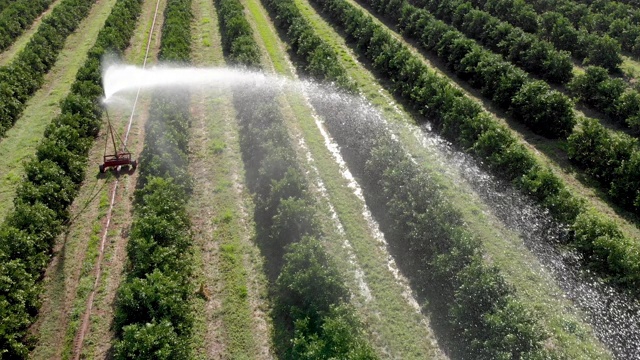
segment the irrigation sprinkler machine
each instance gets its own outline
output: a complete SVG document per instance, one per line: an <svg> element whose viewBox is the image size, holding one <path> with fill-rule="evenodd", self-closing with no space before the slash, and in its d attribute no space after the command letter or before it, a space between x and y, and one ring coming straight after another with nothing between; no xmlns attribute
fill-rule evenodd
<svg viewBox="0 0 640 360"><path fill-rule="evenodd" d="M133 158L131 153L127 148L125 143L113 128L110 119L108 111L105 106L105 111L107 118L108 128L110 136L108 136L105 143L105 147L103 159L103 164L98 165L100 173L105 173L108 168L115 168L118 172L122 166L128 166L131 170L135 170L137 167L137 161ZM113 145L113 153L107 153L109 146L109 137ZM118 150L118 145L120 145L120 150Z"/></svg>

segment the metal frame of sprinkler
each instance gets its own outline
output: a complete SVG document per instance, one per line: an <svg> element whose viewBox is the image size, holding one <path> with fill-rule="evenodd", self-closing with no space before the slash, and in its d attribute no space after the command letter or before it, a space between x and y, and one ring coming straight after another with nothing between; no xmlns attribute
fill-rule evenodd
<svg viewBox="0 0 640 360"><path fill-rule="evenodd" d="M114 151L113 154L107 154L107 149L109 141L108 137L106 141L103 158L103 164L98 165L100 173L105 173L108 168L115 168L118 172L122 166L128 166L134 171L137 167L137 161L132 158L132 153L129 151L121 137L116 133L114 136L114 130L111 123L107 107L105 104L105 110L110 136L113 146ZM116 136L123 148L119 151L116 144Z"/></svg>

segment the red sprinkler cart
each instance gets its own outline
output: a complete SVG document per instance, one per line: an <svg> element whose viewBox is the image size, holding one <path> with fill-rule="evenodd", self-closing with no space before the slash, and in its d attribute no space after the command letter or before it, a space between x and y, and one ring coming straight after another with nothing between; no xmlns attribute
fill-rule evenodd
<svg viewBox="0 0 640 360"><path fill-rule="evenodd" d="M109 132L113 144L114 154L107 154L107 149L109 140L108 137L105 146L105 150L103 158L105 163L99 165L100 173L104 173L108 168L112 167L117 169L121 166L130 166L132 170L135 170L137 166L137 161L132 158L132 154L128 150L118 134L117 138L122 146L122 150L118 151L116 143L116 133L114 136L114 130L111 124L108 112L106 110Z"/></svg>

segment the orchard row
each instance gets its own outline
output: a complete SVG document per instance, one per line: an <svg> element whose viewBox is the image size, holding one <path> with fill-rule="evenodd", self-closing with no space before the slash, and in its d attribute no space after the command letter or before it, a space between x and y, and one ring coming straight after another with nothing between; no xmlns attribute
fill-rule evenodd
<svg viewBox="0 0 640 360"><path fill-rule="evenodd" d="M73 201L84 178L87 163L88 151L98 133L101 123L102 108L99 101L104 95L101 76L101 57L107 53L121 54L128 45L141 9L142 0L118 0L91 50L85 63L79 71L70 93L61 103L61 112L46 129L44 138L37 147L35 156L25 164L25 177L16 194L13 211L9 213L0 228L0 316L4 320L0 332L0 356L8 358L26 358L33 341L28 334L28 327L34 321L40 307L41 281L44 270L49 260L56 237L62 232L69 217L68 207Z"/></svg>

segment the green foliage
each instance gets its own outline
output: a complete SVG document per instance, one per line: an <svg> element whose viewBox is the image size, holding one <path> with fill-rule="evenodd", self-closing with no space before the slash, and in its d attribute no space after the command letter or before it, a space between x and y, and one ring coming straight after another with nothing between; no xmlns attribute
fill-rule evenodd
<svg viewBox="0 0 640 360"><path fill-rule="evenodd" d="M145 359L152 360L185 360L190 358L188 343L177 335L173 326L167 319L160 322L154 321L149 323L128 325L123 330L122 340L114 345L114 358L120 360L130 359L131 360Z"/></svg>
<svg viewBox="0 0 640 360"><path fill-rule="evenodd" d="M487 12L485 19L489 19L491 15L496 16L484 30L488 33L494 30L493 26L501 25L504 34L517 42L524 44L523 36L530 38L535 44L528 52L533 53L546 48L554 52L554 48L544 44L546 40L558 49L570 52L572 56L588 64L601 66L613 71L618 71L622 61L621 54L621 44L626 51L631 51L640 33L640 27L631 24L630 19L618 20L614 25L612 18L593 13L583 5L578 5L574 2L566 0L558 2L550 2L543 0L528 3L522 0L469 0L471 4ZM441 16L446 16L456 6L448 6L441 10ZM432 0L420 0L420 2L428 4L433 11L437 3ZM502 48L498 41L486 46ZM510 24L502 22L496 19L504 20Z"/></svg>
<svg viewBox="0 0 640 360"><path fill-rule="evenodd" d="M185 277L155 268L152 273L148 273L142 278L134 278L130 281L125 282L118 290L115 319L114 323L117 330L125 332L126 326L132 324L144 324L149 323L156 319L168 320L173 327L177 335L182 336L189 333L193 322L193 315L189 305L190 288L185 282Z"/></svg>
<svg viewBox="0 0 640 360"><path fill-rule="evenodd" d="M417 111L429 117L437 128L442 128L447 136L477 154L502 177L511 180L549 209L556 219L572 226L578 217L587 211L583 200L573 195L559 179L520 145L510 131L478 109L474 110L474 103L443 79L437 76L425 66L367 16L343 0L332 0L319 4L330 19L344 30L351 43L368 58L379 72L393 83L393 90L410 104ZM632 161L623 161L636 153L634 141L624 135L609 137L593 123L591 127L583 125L569 139L569 154L574 161L586 163L595 162L594 172L601 176L619 180L610 184L609 193L631 209L636 209L639 203L637 190L640 171L640 157L636 155ZM528 102L538 94L545 94L546 86L534 82L524 86L527 90L518 94L519 100L536 114L518 114L537 125L544 126L543 118L552 123L545 126L555 126L545 109L546 105L565 109L568 105L565 99L546 95L549 99ZM619 282L629 289L636 289L635 279L640 276L640 269L630 262L618 262L616 274L611 277L611 281ZM447 30L441 26L434 26L434 32L421 39L424 43L437 48ZM422 29L427 22L405 12L406 31L413 33ZM635 249L627 245L629 240L625 240L617 249L605 248L613 256L633 256ZM462 62L465 67L470 68L480 63L480 53L474 50ZM334 130L332 134L341 144L350 140ZM595 263L594 269L607 274L607 266ZM597 242L593 234L586 234L584 241ZM472 70L464 69L462 75L469 77ZM362 163L364 159L356 157L355 164ZM375 179L373 173L362 177ZM376 180L366 181L375 184ZM422 233L431 233L431 229ZM456 133L455 128L462 130Z"/></svg>
<svg viewBox="0 0 640 360"><path fill-rule="evenodd" d="M77 27L83 18L87 16L94 1L90 0L63 0L43 21L24 49L19 53L10 65L0 68L0 105L0 133L0 137L4 136L6 130L13 126L26 106L26 102L42 85L45 74L54 66L58 54L62 49L66 39ZM52 2L48 0L31 0L27 1L16 1L0 15L0 49L5 49L33 19ZM20 25L15 26L17 18Z"/></svg>
<svg viewBox="0 0 640 360"><path fill-rule="evenodd" d="M25 340L25 329L33 322L33 309L38 307L38 298L40 287L34 286L35 280L24 267L25 263L18 259L12 260L0 250L0 317L2 324L0 331L0 357L27 358L29 354L29 345Z"/></svg>
<svg viewBox="0 0 640 360"><path fill-rule="evenodd" d="M307 74L317 79L336 83L339 86L346 89L354 89L354 86L348 78L344 69L339 63L337 55L328 44L323 41L314 31L306 19L300 12L293 0L269 0L265 2L266 7L271 11L278 25L286 34L289 40L289 44L296 55L299 56L302 64L301 68Z"/></svg>
<svg viewBox="0 0 640 360"><path fill-rule="evenodd" d="M454 328L464 337L472 339L470 346L464 353L464 357L479 359L509 359L518 358L541 357L540 344L547 336L536 322L535 317L518 302L512 294L511 290L500 276L496 268L487 268L482 265L482 261L477 255L470 264L459 273L459 281L463 284L456 290L454 303L450 310ZM469 318L477 319L477 326L468 326Z"/></svg>
<svg viewBox="0 0 640 360"><path fill-rule="evenodd" d="M576 121L573 111L573 105L570 99L558 92L550 89L549 85L541 81L533 81L524 85L514 97L511 110L517 120L518 119L538 133L550 138L566 138L572 131Z"/></svg>
<svg viewBox="0 0 640 360"><path fill-rule="evenodd" d="M285 320L285 327L276 328L276 341L283 343L280 347L288 349L283 355L283 359L372 359L376 358L368 344L363 339L361 331L362 326L354 316L354 309L347 304L348 292L335 266L327 256L320 242L312 237L305 237L298 242L288 246L284 259L285 264L276 282L276 301L275 308L276 316Z"/></svg>
<svg viewBox="0 0 640 360"><path fill-rule="evenodd" d="M275 309L274 313L276 353L287 359L375 359L372 349L363 339L361 325L353 315L354 311L348 304L348 293L341 278L317 238L322 236L315 216L317 209L308 193L306 180L297 163L279 107L275 89L234 89L234 102L240 127L240 143L247 184L254 197L255 209L254 215L257 231L257 242L267 261L267 273L275 283L274 297ZM309 61L307 69L316 76L324 74L326 79L337 80L332 61L322 62L336 58L329 47L320 43L307 24L300 21L301 17L292 1L268 2L269 9L279 11L278 25L287 27L290 36L299 39L297 53ZM248 26L239 31L240 27L221 24L222 39L230 50L240 42L249 55L256 47ZM217 3L220 9L228 12L226 22L244 23L243 9L239 1L221 1ZM226 56L244 65L258 67L258 58L228 51Z"/></svg>
<svg viewBox="0 0 640 360"><path fill-rule="evenodd" d="M620 48L637 56L640 52L639 44L640 36L640 10L636 7L624 4L625 1L586 1L587 4L566 0L557 1L537 0L531 2L531 7L541 14L552 11L556 11L557 17L562 19L574 32L581 32L583 37L587 34L592 34L591 45L595 51L598 43L610 47L608 53L612 55L614 49ZM599 65L615 70L614 64L618 61L614 55L612 63ZM609 40L604 40L608 37L615 39L615 43ZM518 11L515 5L510 10ZM594 51L593 55L598 56Z"/></svg>
<svg viewBox="0 0 640 360"><path fill-rule="evenodd" d="M616 173L617 177L612 181L611 188L609 194L620 201L625 206L632 209L636 214L640 213L640 151L635 147L629 160L616 169Z"/></svg>
<svg viewBox="0 0 640 360"><path fill-rule="evenodd" d="M546 337L532 314L526 311L513 295L513 290L506 285L496 268L487 267L481 257L479 243L464 228L459 214L448 204L435 183L419 169L396 144L381 142L366 162L365 175L373 180L368 181L367 201L384 204L375 212L392 247L402 252L404 272L410 274L412 283L428 297L430 303L447 311L443 316L457 335L456 353L465 358L493 359L498 358L519 358L525 356L538 356L544 354L542 343Z"/></svg>
<svg viewBox="0 0 640 360"><path fill-rule="evenodd" d="M439 197L437 186L415 168L415 164L402 156L402 151L390 144L378 141L379 132L368 126L361 131L367 134L364 139L340 127L341 121L326 119L330 131L339 144L352 172L362 179L366 197L392 248L403 255L402 265L412 277L413 287L430 295L436 286L438 296L430 302L447 310L448 321L460 336L461 346L456 350L464 358L545 358L549 355L542 345L546 338L533 315L519 303L496 271L482 264L477 240L463 230L458 215ZM348 40L370 61L379 73L394 84L393 90L411 104L414 109L427 116L451 138L473 151L506 178L516 180L517 185L548 207L557 219L578 228L584 225L585 204L569 192L561 181L548 168L543 166L502 126L471 101L419 62L361 11L342 0L316 2L330 20L346 33ZM600 240L597 232L576 233L573 244L584 243L578 249L586 254L589 246L599 246L603 261L586 260L599 272L606 273L609 267L617 269L610 279L635 289L640 270L634 258L638 252L626 239L621 242ZM427 34L419 39L427 46L455 61L468 48L469 43L447 33L447 27L435 21L428 31L428 19L407 11L404 6L401 21L405 34ZM472 50L456 71L472 79L473 69L482 57L480 52ZM545 93L547 88L533 82L529 89L521 94L522 99ZM558 100L553 98L532 104L539 107L554 106ZM447 42L452 43L449 51L443 45ZM532 121L540 122L541 118L532 117ZM478 299L487 299L483 302L474 303Z"/></svg>
<svg viewBox="0 0 640 360"><path fill-rule="evenodd" d="M177 63L188 63L190 57L191 35L190 37L192 15L191 10L191 0L174 0L169 2L165 10L162 37L160 50L158 56L159 60L167 61Z"/></svg>
<svg viewBox="0 0 640 360"><path fill-rule="evenodd" d="M332 307L330 311L322 320L321 328L316 331L310 330L308 318L300 319L295 321L291 353L286 355L284 359L323 359L372 360L377 358L373 351L363 339L363 335L358 331L361 326L353 314L353 308L343 305L338 307Z"/></svg>
<svg viewBox="0 0 640 360"><path fill-rule="evenodd" d="M587 68L584 74L576 76L572 82L568 85L570 89L579 100L603 113L616 122L627 125L635 130L640 130L637 124L640 117L640 93L633 89L628 88L624 80L609 78L605 69L597 66L592 66Z"/></svg>
<svg viewBox="0 0 640 360"><path fill-rule="evenodd" d="M311 237L304 237L299 241L288 246L287 252L284 257L285 264L276 282L276 289L278 302L276 306L280 316L296 319L306 319L314 330L320 323L321 317L325 316L333 305L348 300L348 292L344 285L344 282L337 271L335 265L330 262L322 247L321 243L316 239Z"/></svg>
<svg viewBox="0 0 640 360"><path fill-rule="evenodd" d="M625 134L613 133L609 131L596 121L591 119L586 119L581 122L580 129L570 136L568 140L568 148L569 158L588 173L592 177L602 184L612 197L621 205L637 214L640 214L640 176L640 162L640 150L638 144L638 140Z"/></svg>
<svg viewBox="0 0 640 360"><path fill-rule="evenodd" d="M590 38L594 39L589 42L587 50L589 55L584 60L584 64L589 65L602 66L610 70L616 70L623 61L623 60L620 54L621 48L618 42L607 35L602 36L604 37L590 35Z"/></svg>
<svg viewBox="0 0 640 360"><path fill-rule="evenodd" d="M428 11L410 6L412 12L416 11L423 12L431 16L429 12L439 19L454 26L467 36L476 40L482 45L499 54L503 55L505 59L520 67L526 71L554 83L564 84L572 78L572 65L568 51L558 51L549 43L538 38L491 15L492 11L484 11L474 8L471 3L461 0L454 1L445 6L438 6L438 2L422 0L414 2L425 7ZM488 8L495 11L492 7L496 2L492 4L486 3Z"/></svg>
<svg viewBox="0 0 640 360"><path fill-rule="evenodd" d="M581 214L571 228L575 233L575 244L577 248L586 254L592 267L600 272L604 269L606 274L615 282L626 285L630 284L636 288L640 283L640 251L638 243L623 236L618 227L613 221L592 210Z"/></svg>
<svg viewBox="0 0 640 360"><path fill-rule="evenodd" d="M573 105L568 97L550 88L545 82L531 80L525 72L517 68L501 57L492 53L465 37L462 33L438 20L425 10L409 5L407 1L397 4L389 0L370 0L369 4L383 14L396 21L402 32L416 40L426 49L433 52L446 63L448 67L474 87L481 89L483 95L491 99L505 110L511 110L517 119L539 134L552 138L568 136L575 124ZM487 15L472 9L468 6L459 5L453 14L454 22L465 34L492 44L500 44L506 57L519 66L533 73L552 77L559 70L540 66L548 63L556 66L563 63L558 59L547 59L545 54L552 54L547 48L519 33L501 38L494 36L480 37L481 32L490 25L495 25ZM420 66L410 59L410 54L398 49L389 49L377 55L373 64L385 71L401 77L393 80L397 87L404 86L403 93L410 92L414 80L420 72ZM571 75L571 64L566 56L566 65L561 82L567 82ZM401 64L403 60L407 63L399 72L391 68L391 64ZM399 43L392 45L387 41L388 46L398 47ZM400 13L399 18L393 19L395 13ZM515 43L524 39L525 43Z"/></svg>
<svg viewBox="0 0 640 360"><path fill-rule="evenodd" d="M307 201L299 198L287 198L283 197L278 205L277 212L273 219L273 224L270 230L270 243L278 247L283 247L288 244L298 242L304 235L316 234L320 231L315 217L316 209L310 205Z"/></svg>
<svg viewBox="0 0 640 360"><path fill-rule="evenodd" d="M0 18L0 51L7 49L33 22L39 15L49 7L53 0L5 0L0 3L1 7Z"/></svg>
<svg viewBox="0 0 640 360"><path fill-rule="evenodd" d="M260 60L260 54L258 46L252 38L252 31L248 22L244 16L242 4L237 0L218 0L216 3L220 20L223 50L232 64L239 64L251 67L258 67Z"/></svg>
<svg viewBox="0 0 640 360"><path fill-rule="evenodd" d="M276 282L274 293L276 306L274 317L276 332L276 351L283 357L289 359L311 358L370 359L375 358L371 349L360 334L362 326L355 319L352 308L347 305L348 293L335 267L330 262L321 244L316 238L322 236L316 218L316 208L308 193L306 183L290 145L276 99L277 92L262 89L234 91L234 100L241 128L240 141L249 189L254 193L255 210L254 217L257 229L257 242L266 258L268 275Z"/></svg>
<svg viewBox="0 0 640 360"><path fill-rule="evenodd" d="M188 129L190 121L190 97L187 91L173 91L157 90L152 101L150 119L146 124L144 147L140 157L140 173L135 198L134 219L127 249L130 264L126 279L121 285L117 295L114 326L117 336L114 346L116 359L190 359L192 355L189 345L193 323L191 300L193 293L189 280L192 274L190 245L192 241L186 207L192 184L188 171ZM162 59L175 62L189 62L190 56L191 0L173 0L168 2L165 10L160 53Z"/></svg>
<svg viewBox="0 0 640 360"><path fill-rule="evenodd" d="M88 150L99 129L101 112L98 102L103 93L100 74L100 58L107 51L122 52L127 47L141 9L141 0L117 0L85 63L78 73L70 94L61 103L61 112L46 129L43 140L37 147L36 156L25 163L25 178L17 191L13 210L0 228L0 324L0 357L25 359L33 342L27 331L39 308L40 287L38 282L47 263L56 237L63 229L63 223L68 217L68 205L73 201L79 185L83 179ZM66 34L70 33L88 10L93 1L63 1L43 23L52 23L44 27L47 36L40 34L25 49L51 41L57 48L61 48ZM27 73L17 66L13 66L11 75L18 81L24 80L25 86L34 87L38 81L29 81ZM45 55L51 65L56 53ZM1 81L0 89L8 90L7 82ZM29 62L35 61L34 53L30 49ZM117 39L110 36L114 31L120 35ZM0 68L0 77L9 73ZM61 27L58 33L52 34L57 25ZM9 101L10 106L19 106ZM28 55L20 55L24 60Z"/></svg>

